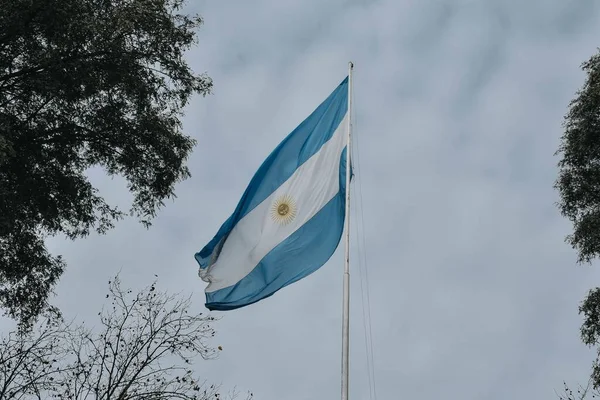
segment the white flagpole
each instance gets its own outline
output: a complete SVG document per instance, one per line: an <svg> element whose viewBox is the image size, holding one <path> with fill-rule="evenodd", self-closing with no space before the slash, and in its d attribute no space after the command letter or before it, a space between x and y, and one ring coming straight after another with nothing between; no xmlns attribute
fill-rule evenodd
<svg viewBox="0 0 600 400"><path fill-rule="evenodd" d="M350 300L349 295L350 287L349 282L350 278L349 273L349 256L350 234L349 230L350 226L350 201L351 155L352 98L353 90L352 81L353 63L349 61L348 88L348 125L346 155L346 188L345 211L345 256L343 286L343 303L342 326L342 389L341 400L348 400L349 384L349 306Z"/></svg>

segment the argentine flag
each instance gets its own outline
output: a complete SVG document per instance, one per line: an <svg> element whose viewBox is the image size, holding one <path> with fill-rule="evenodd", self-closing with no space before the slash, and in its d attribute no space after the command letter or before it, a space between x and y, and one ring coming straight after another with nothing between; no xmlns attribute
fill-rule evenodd
<svg viewBox="0 0 600 400"><path fill-rule="evenodd" d="M199 275L206 283L206 307L210 310L230 310L246 306L270 296L280 289L307 276L322 266L332 255L338 246L344 227L346 179L346 149L348 130L348 78L345 78L323 103L280 143L262 164L250 182L232 215L225 221L215 236L195 257L200 266Z"/></svg>

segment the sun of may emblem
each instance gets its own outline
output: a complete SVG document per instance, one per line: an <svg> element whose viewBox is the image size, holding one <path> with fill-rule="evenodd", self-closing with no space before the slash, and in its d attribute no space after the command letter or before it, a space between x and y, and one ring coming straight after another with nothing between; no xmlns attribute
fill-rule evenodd
<svg viewBox="0 0 600 400"><path fill-rule="evenodd" d="M277 198L273 204L271 210L271 216L274 221L283 225L286 225L293 221L295 217L297 212L297 208L295 203L293 199L288 195L284 195Z"/></svg>

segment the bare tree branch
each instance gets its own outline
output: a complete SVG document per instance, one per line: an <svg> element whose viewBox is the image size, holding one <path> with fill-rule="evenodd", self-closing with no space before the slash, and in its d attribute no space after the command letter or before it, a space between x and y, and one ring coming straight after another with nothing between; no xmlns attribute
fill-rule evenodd
<svg viewBox="0 0 600 400"><path fill-rule="evenodd" d="M53 381L62 373L66 372L70 366L64 364L67 355L61 340L65 331L69 329L69 325L65 325L61 320L49 318L44 324L38 325L37 330L29 334L15 332L11 333L5 338L0 341L0 399L41 398L40 392L51 386Z"/></svg>
<svg viewBox="0 0 600 400"><path fill-rule="evenodd" d="M590 400L595 398L599 398L600 394L593 386L593 380L591 377L590 379L585 387L579 384L575 390L575 392L570 388L566 382L563 382L563 389L561 393L555 392L559 400Z"/></svg>
<svg viewBox="0 0 600 400"><path fill-rule="evenodd" d="M190 312L191 299L158 291L155 282L135 295L129 290L124 290L118 277L109 282L109 294L110 306L103 309L99 314L100 326L95 330L82 325L73 328L59 321L50 322L35 333L17 336L9 335L0 350L0 383L0 400L34 399L105 400L135 400L139 399L156 400L176 399L189 400L224 400L219 386L208 384L194 374L192 365L197 359L209 360L217 357L217 350L207 344L215 333L212 325L214 317ZM235 391L224 396L233 400L237 395Z"/></svg>

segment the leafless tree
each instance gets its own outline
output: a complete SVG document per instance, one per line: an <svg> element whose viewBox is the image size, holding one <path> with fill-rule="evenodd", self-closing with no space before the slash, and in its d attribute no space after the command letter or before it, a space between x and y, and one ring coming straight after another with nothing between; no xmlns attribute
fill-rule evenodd
<svg viewBox="0 0 600 400"><path fill-rule="evenodd" d="M590 378L586 386L578 385L576 389L571 389L565 381L563 384L563 391L559 393L556 393L559 399L560 400L589 400L597 398L600 398L600 393L593 386L593 382Z"/></svg>
<svg viewBox="0 0 600 400"><path fill-rule="evenodd" d="M66 353L63 340L65 332L68 327L56 316L47 316L45 322L37 325L35 330L27 332L20 331L12 332L0 341L0 399L42 399L41 393L54 387L54 382L65 370L65 361Z"/></svg>
<svg viewBox="0 0 600 400"><path fill-rule="evenodd" d="M12 379L14 389L0 393L0 400L50 398L77 400L164 400L168 399L197 400L223 399L219 386L208 384L194 374L194 362L198 360L208 360L216 357L218 351L207 343L215 334L212 324L214 317L190 313L191 299L158 291L155 283L134 295L131 290L124 290L118 277L109 282L109 305L99 313L100 325L95 328L88 328L84 324L71 328L65 324L49 325L43 333L27 337L17 337L15 343L9 343L6 348L21 349L21 340L35 350L29 358L33 367L6 368L5 376L18 375L19 379ZM60 349L61 359L49 359L55 349ZM225 397L235 397L236 393L230 393ZM49 367L43 367L48 359Z"/></svg>

